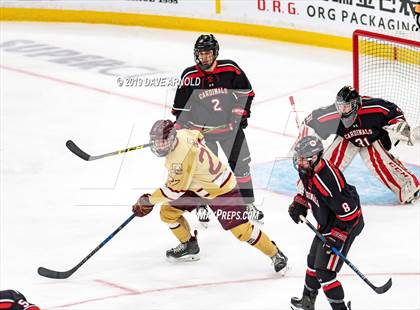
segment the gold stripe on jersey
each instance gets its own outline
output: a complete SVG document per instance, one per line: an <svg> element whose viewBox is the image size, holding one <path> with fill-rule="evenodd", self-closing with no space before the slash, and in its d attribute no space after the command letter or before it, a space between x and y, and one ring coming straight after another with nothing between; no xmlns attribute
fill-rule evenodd
<svg viewBox="0 0 420 310"><path fill-rule="evenodd" d="M168 177L165 185L154 191L149 200L154 204L162 203L177 199L187 191L192 191L201 197L211 199L224 194L232 190L236 185L236 180L233 174L205 144L203 136L200 132L196 130L182 129L177 132L177 139L175 148L167 155L165 165L168 172Z"/></svg>

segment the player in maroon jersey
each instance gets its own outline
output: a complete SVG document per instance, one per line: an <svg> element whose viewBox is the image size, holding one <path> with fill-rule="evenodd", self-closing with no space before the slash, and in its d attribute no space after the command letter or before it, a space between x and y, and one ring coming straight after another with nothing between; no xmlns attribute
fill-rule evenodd
<svg viewBox="0 0 420 310"><path fill-rule="evenodd" d="M361 97L355 89L350 86L345 86L338 92L335 104L322 108L314 110L304 121L300 135L302 137L313 133L322 139L326 139L331 135L336 135L334 140L323 156L341 170L345 169L358 152L365 164L382 183L395 193L400 203L413 203L418 200L420 187L417 177L413 174L394 156L389 152L392 146L389 134L390 132L400 139L408 141L412 141L411 130L400 108L395 104L379 98Z"/></svg>
<svg viewBox="0 0 420 310"><path fill-rule="evenodd" d="M13 290L3 290L1 291L0 292L0 309L13 310L40 310L39 307L28 302L27 301L24 295L17 291Z"/></svg>
<svg viewBox="0 0 420 310"><path fill-rule="evenodd" d="M306 216L309 208L318 223L318 231L325 236L327 240L325 244L315 235L307 259L307 268L302 298L295 297L291 299L292 309L313 310L318 292L321 286L333 310L345 310L350 309L349 303L346 307L344 300L344 291L342 285L336 278L343 264L341 259L331 251L331 246L336 248L346 256L355 239L363 230L364 222L358 194L355 187L347 183L345 178L339 169L326 159L322 158L323 148L321 140L314 136L306 136L298 141L295 147L293 160L303 186L302 192L296 195L288 211L294 222L300 223L300 215Z"/></svg>
<svg viewBox="0 0 420 310"><path fill-rule="evenodd" d="M249 166L251 159L246 137L244 131L248 124L248 119L251 113L251 105L254 95L251 84L245 74L233 60L217 60L219 45L214 35L200 35L194 46L194 54L196 65L185 69L181 77L182 82L176 93L172 111L176 117L177 127L182 128L194 128L203 130L207 146L218 156L218 143L228 159L229 164L236 177L241 193L248 207L248 211L259 221L264 217L263 213L254 206L254 196L252 180Z"/></svg>

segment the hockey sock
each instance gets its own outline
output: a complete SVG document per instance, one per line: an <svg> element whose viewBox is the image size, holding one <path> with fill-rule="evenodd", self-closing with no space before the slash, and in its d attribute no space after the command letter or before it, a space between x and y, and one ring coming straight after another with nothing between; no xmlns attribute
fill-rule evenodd
<svg viewBox="0 0 420 310"><path fill-rule="evenodd" d="M183 216L182 216L176 221L178 222L168 224L171 230L178 240L183 243L187 242L191 237L190 228L189 224Z"/></svg>
<svg viewBox="0 0 420 310"><path fill-rule="evenodd" d="M318 279L329 302L332 308L332 309L336 310L345 309L344 296L344 291L342 286L340 282L336 278L336 273L331 271L321 270L317 270L316 274Z"/></svg>
<svg viewBox="0 0 420 310"><path fill-rule="evenodd" d="M254 242L250 244L258 249L265 254L270 257L274 256L277 252L278 250L277 248L264 232L260 231L259 239L258 237Z"/></svg>
<svg viewBox="0 0 420 310"><path fill-rule="evenodd" d="M314 269L308 267L306 271L305 281L305 285L303 294L309 296L309 292L316 291L321 287L316 277L316 273Z"/></svg>
<svg viewBox="0 0 420 310"><path fill-rule="evenodd" d="M244 177L236 176L237 182L241 195L246 203L253 203L255 199L254 200L254 195L252 179L250 175Z"/></svg>

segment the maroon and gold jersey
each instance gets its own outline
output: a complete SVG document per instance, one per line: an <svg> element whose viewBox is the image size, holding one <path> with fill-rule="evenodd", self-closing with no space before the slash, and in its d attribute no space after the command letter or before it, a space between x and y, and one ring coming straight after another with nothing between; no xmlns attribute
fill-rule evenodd
<svg viewBox="0 0 420 310"><path fill-rule="evenodd" d="M231 170L222 163L211 151L205 144L202 134L197 130L182 129L177 132L176 147L167 155L165 165L168 172L168 176L165 185L154 191L150 198L151 203L156 204L174 200L182 196L185 192L190 191L195 193L199 196L208 199L212 199L231 191L236 185L236 180Z"/></svg>

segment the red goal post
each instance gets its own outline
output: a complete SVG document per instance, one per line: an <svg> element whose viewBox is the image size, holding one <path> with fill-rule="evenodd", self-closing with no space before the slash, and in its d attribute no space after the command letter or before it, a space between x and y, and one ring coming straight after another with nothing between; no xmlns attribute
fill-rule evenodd
<svg viewBox="0 0 420 310"><path fill-rule="evenodd" d="M403 38L360 30L356 30L353 34L353 81L354 87L358 90L361 95L380 98L390 101L398 105L403 111L410 125L415 127L420 126L420 42Z"/></svg>

